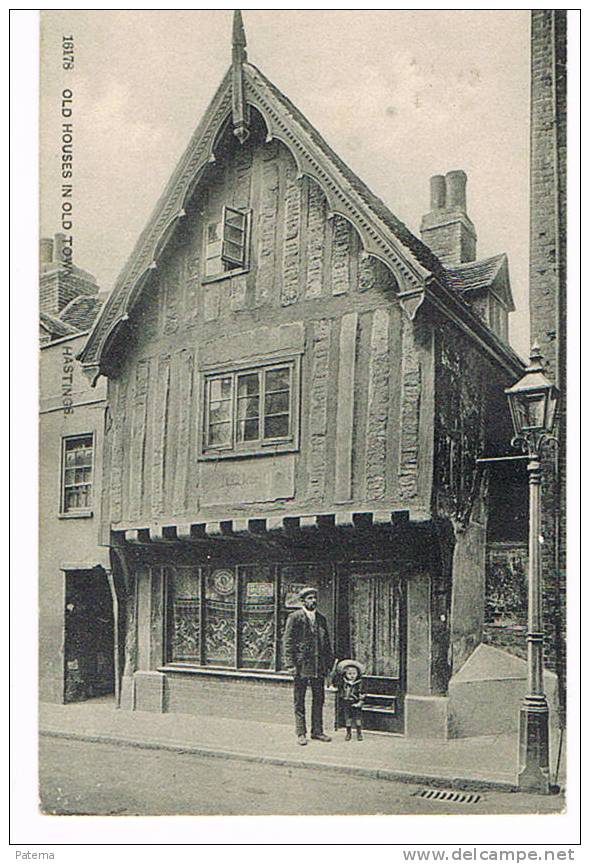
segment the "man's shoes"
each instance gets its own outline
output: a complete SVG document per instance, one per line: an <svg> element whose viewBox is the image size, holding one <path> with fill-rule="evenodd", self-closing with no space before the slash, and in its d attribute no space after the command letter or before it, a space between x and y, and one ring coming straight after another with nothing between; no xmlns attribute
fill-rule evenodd
<svg viewBox="0 0 590 864"><path fill-rule="evenodd" d="M302 746L308 745L307 744L307 739L305 735L302 734L297 736L297 743Z"/></svg>
<svg viewBox="0 0 590 864"><path fill-rule="evenodd" d="M360 728L357 728L356 732L356 736L358 741L362 741L363 739L363 737L362 732Z"/></svg>
<svg viewBox="0 0 590 864"><path fill-rule="evenodd" d="M351 735L351 729L349 728L346 729L345 741L350 741L352 736Z"/></svg>
<svg viewBox="0 0 590 864"><path fill-rule="evenodd" d="M313 740L315 740L323 742L331 742L331 737L323 733L322 733L318 735L313 735L311 736Z"/></svg>

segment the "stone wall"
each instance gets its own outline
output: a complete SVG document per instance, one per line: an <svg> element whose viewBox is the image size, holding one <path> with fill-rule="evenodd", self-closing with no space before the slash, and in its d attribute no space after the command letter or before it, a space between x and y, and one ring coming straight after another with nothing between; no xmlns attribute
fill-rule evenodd
<svg viewBox="0 0 590 864"><path fill-rule="evenodd" d="M436 400L434 437L435 441L435 498L437 518L445 522L452 537L448 536L446 555L452 555L452 594L448 626L450 671L455 675L484 637L484 590L486 567L486 546L489 505L489 487L496 479L478 468L477 459L492 452L507 452L510 422L507 404L499 398L510 381L504 379L453 324L441 323L436 328ZM443 613L433 618L444 621L447 616Z"/></svg>

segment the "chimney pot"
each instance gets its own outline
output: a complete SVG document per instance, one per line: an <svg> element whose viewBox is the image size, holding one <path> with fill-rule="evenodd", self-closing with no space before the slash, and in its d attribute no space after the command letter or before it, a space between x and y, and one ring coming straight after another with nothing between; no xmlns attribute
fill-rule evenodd
<svg viewBox="0 0 590 864"><path fill-rule="evenodd" d="M445 178L446 180L446 189L447 207L450 209L458 209L466 212L466 190L467 176L463 170L455 170L447 173Z"/></svg>
<svg viewBox="0 0 590 864"><path fill-rule="evenodd" d="M463 170L454 170L442 175L433 175L430 180L431 211L423 216L421 223L421 236L424 243L429 247L445 266L451 266L476 260L476 231L466 212L466 190L467 176Z"/></svg>
<svg viewBox="0 0 590 864"><path fill-rule="evenodd" d="M431 210L442 209L446 206L446 186L445 177L442 175L433 175L430 181L431 203Z"/></svg>
<svg viewBox="0 0 590 864"><path fill-rule="evenodd" d="M49 264L52 262L53 254L53 240L50 238L41 238L40 243L40 265Z"/></svg>

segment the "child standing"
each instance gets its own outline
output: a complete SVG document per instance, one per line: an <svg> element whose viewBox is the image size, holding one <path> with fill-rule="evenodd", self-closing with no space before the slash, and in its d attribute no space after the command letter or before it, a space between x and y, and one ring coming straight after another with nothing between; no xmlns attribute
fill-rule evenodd
<svg viewBox="0 0 590 864"><path fill-rule="evenodd" d="M350 659L344 659L337 664L337 681L339 700L342 705L346 730L345 740L350 742L352 735L352 725L355 724L357 741L363 740L362 731L362 707L364 700L362 675L363 671L361 664L357 661Z"/></svg>

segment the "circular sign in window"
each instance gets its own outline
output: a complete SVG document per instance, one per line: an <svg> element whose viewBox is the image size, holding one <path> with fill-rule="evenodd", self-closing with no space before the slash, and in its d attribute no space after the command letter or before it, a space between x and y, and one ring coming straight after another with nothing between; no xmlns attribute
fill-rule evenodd
<svg viewBox="0 0 590 864"><path fill-rule="evenodd" d="M213 584L216 591L222 595L228 595L233 593L235 589L235 574L232 570L226 569L218 569L213 574Z"/></svg>

